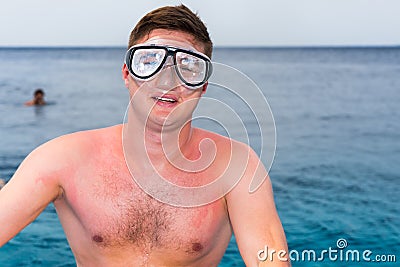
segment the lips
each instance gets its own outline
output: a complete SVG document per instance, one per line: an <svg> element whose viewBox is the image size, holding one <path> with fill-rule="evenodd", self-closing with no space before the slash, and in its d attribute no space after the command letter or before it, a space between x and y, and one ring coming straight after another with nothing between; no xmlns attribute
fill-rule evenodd
<svg viewBox="0 0 400 267"><path fill-rule="evenodd" d="M172 104L178 102L178 97L174 95L168 94L163 95L154 96L151 98L159 103Z"/></svg>
<svg viewBox="0 0 400 267"><path fill-rule="evenodd" d="M178 96L171 94L166 94L164 95L158 95L152 96L152 98L158 106L161 106L167 108L172 108L176 106L178 104L179 98Z"/></svg>
<svg viewBox="0 0 400 267"><path fill-rule="evenodd" d="M170 98L162 97L156 97L152 98L158 101L160 101L174 103L177 101L175 100Z"/></svg>

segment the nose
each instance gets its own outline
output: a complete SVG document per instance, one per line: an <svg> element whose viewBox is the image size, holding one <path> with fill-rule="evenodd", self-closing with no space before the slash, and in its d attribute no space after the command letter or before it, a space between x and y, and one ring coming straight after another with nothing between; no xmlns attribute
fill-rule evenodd
<svg viewBox="0 0 400 267"><path fill-rule="evenodd" d="M162 69L156 78L156 84L157 88L165 90L176 90L179 86L180 85L179 80L175 71L174 64L172 56L168 56L166 61Z"/></svg>

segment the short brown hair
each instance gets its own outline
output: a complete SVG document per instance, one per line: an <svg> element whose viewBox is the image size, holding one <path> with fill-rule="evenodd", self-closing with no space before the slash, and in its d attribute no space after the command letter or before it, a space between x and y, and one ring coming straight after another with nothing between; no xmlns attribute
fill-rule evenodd
<svg viewBox="0 0 400 267"><path fill-rule="evenodd" d="M204 53L211 58L213 45L206 27L197 14L193 13L189 8L182 4L178 6L166 6L154 10L145 15L135 26L130 35L128 48L136 44L138 40L149 34L156 29L163 29L183 32L192 35L195 41L204 45Z"/></svg>
<svg viewBox="0 0 400 267"><path fill-rule="evenodd" d="M45 95L44 91L40 88L37 88L34 92L34 94L32 95L37 96L39 94Z"/></svg>

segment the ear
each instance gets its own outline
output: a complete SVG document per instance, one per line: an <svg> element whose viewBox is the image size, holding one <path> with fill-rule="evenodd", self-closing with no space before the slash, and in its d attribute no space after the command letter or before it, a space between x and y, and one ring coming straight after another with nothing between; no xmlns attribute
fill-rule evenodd
<svg viewBox="0 0 400 267"><path fill-rule="evenodd" d="M205 94L208 86L208 80L202 87L201 96Z"/></svg>
<svg viewBox="0 0 400 267"><path fill-rule="evenodd" d="M122 71L122 77L124 81L126 87L129 88L128 85L129 87L129 75L130 77L129 71L126 65L127 64L123 64Z"/></svg>

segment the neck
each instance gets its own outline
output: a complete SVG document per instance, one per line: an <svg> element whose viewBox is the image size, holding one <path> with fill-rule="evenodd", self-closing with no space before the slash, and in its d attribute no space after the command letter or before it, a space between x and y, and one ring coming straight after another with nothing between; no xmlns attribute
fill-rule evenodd
<svg viewBox="0 0 400 267"><path fill-rule="evenodd" d="M191 145L192 129L191 123L189 122L182 126L173 125L164 127L151 120L146 121L129 108L128 115L128 121L124 126L123 139L123 143L125 151L125 155L127 158L135 161L135 165L139 165L142 167L164 166L166 163L182 158L182 153ZM135 155L131 157L130 155Z"/></svg>

